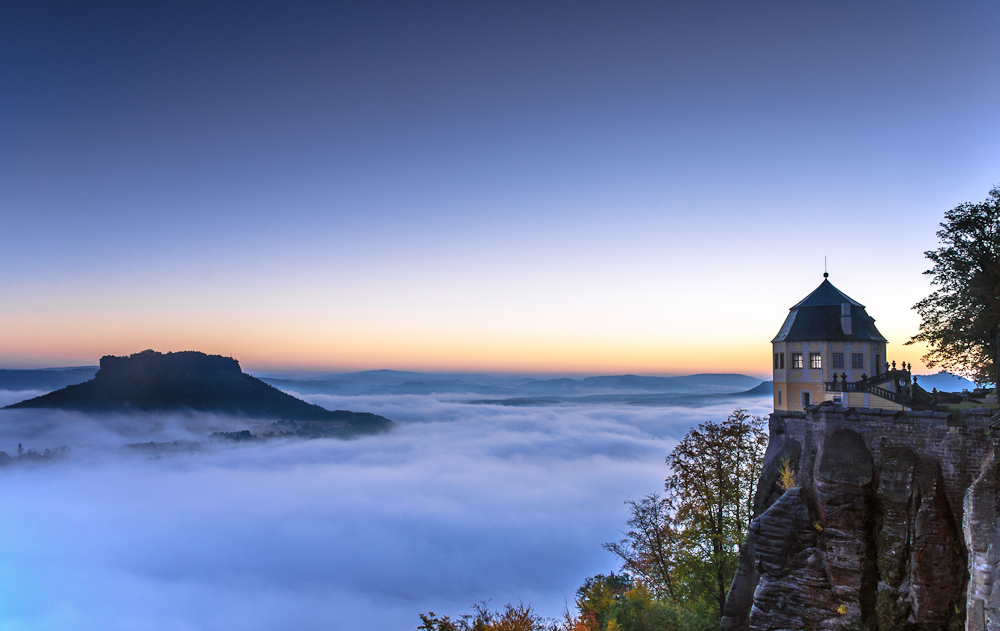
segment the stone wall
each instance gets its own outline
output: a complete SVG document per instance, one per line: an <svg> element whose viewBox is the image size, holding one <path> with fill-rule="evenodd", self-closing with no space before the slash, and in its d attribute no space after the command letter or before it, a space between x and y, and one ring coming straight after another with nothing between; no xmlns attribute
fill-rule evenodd
<svg viewBox="0 0 1000 631"><path fill-rule="evenodd" d="M975 628L1000 631L1000 587L995 610L990 610L992 578L1000 578L1000 532L993 521L981 517L972 525L962 523L967 510L980 516L994 509L995 491L1000 473L992 477L983 473L991 468L994 449L988 412L980 409L962 413L908 412L822 405L808 407L804 412L775 412L769 420L769 443L755 501L755 514L723 615L722 629L865 629L876 630L957 629L965 626L966 614L978 616ZM778 487L778 470L787 458L797 473L795 486L787 490ZM970 504L966 491L979 484L981 502ZM974 602L972 591L978 585L978 601ZM970 560L985 569L969 566Z"/></svg>

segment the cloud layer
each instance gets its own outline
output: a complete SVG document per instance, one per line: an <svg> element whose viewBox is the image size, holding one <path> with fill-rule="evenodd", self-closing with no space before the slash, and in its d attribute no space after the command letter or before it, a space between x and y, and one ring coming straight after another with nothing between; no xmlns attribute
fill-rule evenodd
<svg viewBox="0 0 1000 631"><path fill-rule="evenodd" d="M351 440L283 440L229 446L204 441L208 431L247 428L247 422L201 415L91 418L76 414L29 411L0 411L0 450L71 446L70 458L56 462L15 465L0 471L0 574L7 594L0 602L0 629L414 629L420 612L459 613L478 600L532 602L544 615L557 616L585 577L617 566L600 544L616 538L627 517L623 501L659 489L666 472L663 459L677 438L699 420L724 417L738 404L763 414L766 397L695 408L608 405L523 408L475 405L428 396L340 397L316 395L306 398L323 406L377 412L400 422L392 434ZM122 448L123 444L149 441L200 440L204 448L197 453L157 456Z"/></svg>

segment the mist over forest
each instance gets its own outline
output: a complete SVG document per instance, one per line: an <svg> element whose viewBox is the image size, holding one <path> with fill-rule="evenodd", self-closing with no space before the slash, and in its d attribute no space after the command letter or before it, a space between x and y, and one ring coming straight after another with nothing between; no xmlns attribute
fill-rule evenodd
<svg viewBox="0 0 1000 631"><path fill-rule="evenodd" d="M68 446L68 454L45 461L16 461L1 469L0 501L13 519L4 520L1 571L9 592L1 611L6 624L36 629L248 629L416 629L421 611L463 612L475 601L529 603L544 616L559 616L585 577L619 568L615 558L600 545L617 538L628 516L624 502L661 489L666 472L664 457L691 426L703 420L723 418L738 406L761 415L770 409L770 396L712 392L650 402L578 398L526 404L483 403L481 394L308 394L285 389L325 408L375 412L398 423L390 433L347 440L287 438L244 442L212 440L211 432L266 431L272 422L193 413L94 416L75 412L30 409L0 411L0 449L15 455L18 443L33 451ZM0 405L14 403L42 391L0 391ZM183 445L183 449L151 451L134 447L148 441ZM517 383L493 384L496 388L517 388Z"/></svg>

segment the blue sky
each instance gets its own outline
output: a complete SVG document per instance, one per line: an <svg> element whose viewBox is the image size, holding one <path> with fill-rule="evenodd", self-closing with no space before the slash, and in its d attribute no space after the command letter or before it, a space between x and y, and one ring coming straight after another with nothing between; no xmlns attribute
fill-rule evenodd
<svg viewBox="0 0 1000 631"><path fill-rule="evenodd" d="M102 354L191 348L234 355L246 365L273 366L675 373L702 371L768 372L769 343L789 307L819 284L825 254L836 286L869 307L896 358L919 363L920 349L902 346L919 323L910 306L928 292L924 258L945 209L982 198L1000 179L1000 52L993 33L1000 11L994 3L760 3L504 3L213 4L201 3L6 4L0 10L0 329L0 365L94 364Z"/></svg>

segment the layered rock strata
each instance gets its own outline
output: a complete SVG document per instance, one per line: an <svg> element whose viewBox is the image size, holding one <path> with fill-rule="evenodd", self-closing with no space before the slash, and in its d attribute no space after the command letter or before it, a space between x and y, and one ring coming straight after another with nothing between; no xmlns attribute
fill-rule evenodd
<svg viewBox="0 0 1000 631"><path fill-rule="evenodd" d="M958 629L1000 631L1000 461L995 463L989 416L983 409L954 414L845 408L827 404L808 408L805 413L774 413L769 420L770 440L755 500L755 513L723 614L722 630L861 629L876 631ZM786 490L778 485L778 472L786 460L796 472L795 485Z"/></svg>

